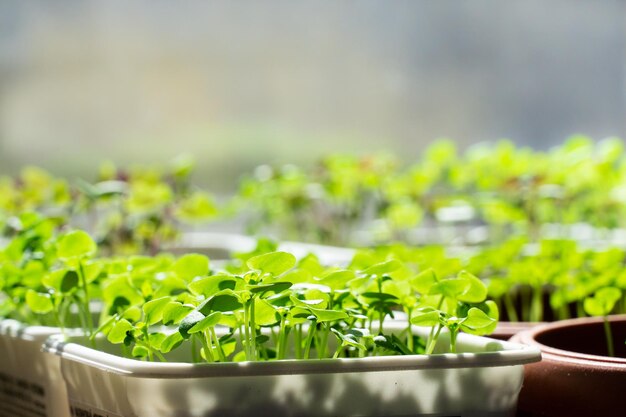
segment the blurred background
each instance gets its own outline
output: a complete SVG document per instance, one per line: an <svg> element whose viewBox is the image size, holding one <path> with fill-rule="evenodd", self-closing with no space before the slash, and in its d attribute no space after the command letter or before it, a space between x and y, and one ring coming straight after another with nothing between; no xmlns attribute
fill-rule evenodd
<svg viewBox="0 0 626 417"><path fill-rule="evenodd" d="M331 152L371 153L383 150L393 152L410 162L433 140L444 137L456 140L462 148L477 142L507 138L542 150L561 143L570 134L583 133L597 139L626 135L626 1L536 0L340 1L183 1L38 1L0 0L0 174L13 173L26 164L36 164L65 176L92 176L98 163L108 158L118 163L166 163L183 152L197 158L197 182L219 192L233 191L241 174L262 163L306 163Z"/></svg>

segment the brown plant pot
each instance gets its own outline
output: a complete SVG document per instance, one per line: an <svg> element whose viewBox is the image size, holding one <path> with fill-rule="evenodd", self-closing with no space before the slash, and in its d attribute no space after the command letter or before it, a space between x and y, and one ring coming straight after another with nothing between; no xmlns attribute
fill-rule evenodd
<svg viewBox="0 0 626 417"><path fill-rule="evenodd" d="M610 317L610 322L614 343L616 357L608 357L606 342L602 318L584 318L560 321L536 327L519 333L513 337L512 341L538 347L542 353L542 362L526 365L523 385L518 404L518 416L626 416L626 409L623 401L626 388L626 315Z"/></svg>

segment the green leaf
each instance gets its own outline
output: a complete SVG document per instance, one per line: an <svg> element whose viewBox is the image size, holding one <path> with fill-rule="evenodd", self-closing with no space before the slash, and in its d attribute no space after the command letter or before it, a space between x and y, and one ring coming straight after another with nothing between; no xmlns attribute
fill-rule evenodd
<svg viewBox="0 0 626 417"><path fill-rule="evenodd" d="M163 315L164 308L170 303L171 299L169 296L166 296L146 302L143 306L142 309L144 313L145 321L148 325L154 325L162 319Z"/></svg>
<svg viewBox="0 0 626 417"><path fill-rule="evenodd" d="M26 294L26 302L28 306L34 313L41 314L46 314L52 311L54 307L49 294L38 293L30 288Z"/></svg>
<svg viewBox="0 0 626 417"><path fill-rule="evenodd" d="M162 333L158 332L154 332L149 334L148 338L151 346L152 347L156 349L160 349L162 343L166 337L166 335Z"/></svg>
<svg viewBox="0 0 626 417"><path fill-rule="evenodd" d="M432 327L440 324L440 312L432 308L427 307L425 308L421 308L416 311L411 319L411 324L422 327Z"/></svg>
<svg viewBox="0 0 626 417"><path fill-rule="evenodd" d="M293 268L296 264L296 259L294 255L286 252L277 251L268 253L250 258L246 264L251 269L261 271L264 273L269 273L275 275L279 275Z"/></svg>
<svg viewBox="0 0 626 417"><path fill-rule="evenodd" d="M242 308L243 304L237 294L230 290L225 290L211 297L202 303L197 309L202 313L206 315L210 314L213 311L217 311L226 312L235 311Z"/></svg>
<svg viewBox="0 0 626 417"><path fill-rule="evenodd" d="M62 279L60 288L62 293L67 293L74 289L78 287L79 283L79 276L77 272L73 270L68 270L64 275Z"/></svg>
<svg viewBox="0 0 626 417"><path fill-rule="evenodd" d="M357 338L354 334L349 334L351 333L345 334L341 333L340 331L334 328L330 328L331 332L338 338L343 346L351 346L361 350L367 350L366 346L359 342Z"/></svg>
<svg viewBox="0 0 626 417"><path fill-rule="evenodd" d="M123 312L121 318L124 318L132 322L137 322L141 319L142 311L139 307L140 306L131 306Z"/></svg>
<svg viewBox="0 0 626 417"><path fill-rule="evenodd" d="M308 309L316 318L318 322L324 322L335 321L345 319L349 317L347 313L343 311L319 309L311 307L308 307Z"/></svg>
<svg viewBox="0 0 626 417"><path fill-rule="evenodd" d="M271 305L270 303L263 299L255 298L255 321L258 326L268 326L276 324L280 321L280 317L278 313L276 308Z"/></svg>
<svg viewBox="0 0 626 417"><path fill-rule="evenodd" d="M189 305L183 305L182 303L175 301L171 301L163 308L162 315L162 320L164 325L178 324L185 317L195 308Z"/></svg>
<svg viewBox="0 0 626 417"><path fill-rule="evenodd" d="M181 322L178 328L179 332L184 339L188 339L191 335L189 334L189 330L199 322L205 318L205 315L198 311L194 310L185 317Z"/></svg>
<svg viewBox="0 0 626 417"><path fill-rule="evenodd" d="M236 277L231 275L214 275L192 281L188 286L190 292L196 296L201 295L209 297L220 291L227 289L235 290L236 284Z"/></svg>
<svg viewBox="0 0 626 417"><path fill-rule="evenodd" d="M363 273L368 276L376 275L379 276L391 273L401 268L403 264L397 260L393 259L388 261L387 261L376 264L366 269Z"/></svg>
<svg viewBox="0 0 626 417"><path fill-rule="evenodd" d="M149 356L149 352L148 348L145 347L140 345L135 345L132 350L132 356L136 358L145 358Z"/></svg>
<svg viewBox="0 0 626 417"><path fill-rule="evenodd" d="M206 329L211 328L218 324L221 318L222 314L221 312L213 312L207 316L197 322L190 328L187 331L188 334L192 334L205 331Z"/></svg>
<svg viewBox="0 0 626 417"><path fill-rule="evenodd" d="M350 270L337 270L323 275L317 282L320 284L325 285L333 289L333 290L344 289L349 281L355 278L355 272Z"/></svg>
<svg viewBox="0 0 626 417"><path fill-rule="evenodd" d="M485 300L487 296L488 290L486 285L478 278L472 274L466 271L462 271L456 276L460 279L465 280L469 283L467 290L457 297L457 300L464 302L471 303L479 303Z"/></svg>
<svg viewBox="0 0 626 417"><path fill-rule="evenodd" d="M187 222L192 222L205 221L216 216L218 209L210 195L204 192L196 192L192 195L180 202L176 212L177 217Z"/></svg>
<svg viewBox="0 0 626 417"><path fill-rule="evenodd" d="M584 309L587 314L594 316L605 316L610 314L618 300L621 298L621 290L615 287L605 287L598 290L593 297L586 298L584 301Z"/></svg>
<svg viewBox="0 0 626 417"><path fill-rule="evenodd" d="M373 299L383 302L395 301L397 302L398 300L396 296L392 294L376 292L366 292L361 295L366 298Z"/></svg>
<svg viewBox="0 0 626 417"><path fill-rule="evenodd" d="M464 294L469 288L471 284L468 279L452 278L448 278L435 283L431 287L428 294L431 295L436 295L440 294L446 297L456 299Z"/></svg>
<svg viewBox="0 0 626 417"><path fill-rule="evenodd" d="M63 261L68 261L92 256L96 252L97 248L96 244L90 236L90 235L85 232L80 230L76 230L66 234L60 238L57 244L57 256Z"/></svg>
<svg viewBox="0 0 626 417"><path fill-rule="evenodd" d="M184 340L184 339L180 332L174 332L166 337L161 344L160 349L161 353L167 353L179 346Z"/></svg>
<svg viewBox="0 0 626 417"><path fill-rule="evenodd" d="M462 320L461 325L461 329L469 333L474 333L491 326L494 322L494 319L490 317L484 312L478 308L474 307L469 310L466 318Z"/></svg>
<svg viewBox="0 0 626 417"><path fill-rule="evenodd" d="M179 278L183 279L188 282L197 277L202 277L208 275L209 271L209 258L200 254L186 254L178 259L174 264L172 268Z"/></svg>
<svg viewBox="0 0 626 417"><path fill-rule="evenodd" d="M373 338L376 345L382 347L398 354L405 355L409 355L414 354L403 341L398 338L397 336L393 335L389 336L379 335Z"/></svg>
<svg viewBox="0 0 626 417"><path fill-rule="evenodd" d="M267 292L273 292L277 294L281 293L289 288L293 285L291 282L286 282L280 281L275 283L267 284L263 284L253 285L249 286L249 292L254 293L261 295L265 294Z"/></svg>
<svg viewBox="0 0 626 417"><path fill-rule="evenodd" d="M312 273L306 270L302 269L293 269L295 270L288 271L282 274L278 279L282 282L290 282L294 284L299 283L307 283L313 281L313 277Z"/></svg>
<svg viewBox="0 0 626 417"><path fill-rule="evenodd" d="M111 329L107 337L108 341L114 344L118 344L124 342L127 336L127 332L133 330L133 325L129 321L125 319L121 319L116 322Z"/></svg>
<svg viewBox="0 0 626 417"><path fill-rule="evenodd" d="M229 337L229 338L223 340L223 338L220 338L220 345L223 351L225 356L227 357L231 355L235 352L237 347L237 343L236 340Z"/></svg>
<svg viewBox="0 0 626 417"><path fill-rule="evenodd" d="M417 291L422 294L428 294L432 286L438 281L437 276L435 272L432 268L428 268L417 275L410 280L412 287Z"/></svg>

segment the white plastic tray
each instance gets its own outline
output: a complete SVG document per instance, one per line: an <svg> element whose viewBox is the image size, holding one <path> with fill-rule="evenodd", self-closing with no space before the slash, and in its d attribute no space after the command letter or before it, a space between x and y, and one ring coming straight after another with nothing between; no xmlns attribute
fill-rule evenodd
<svg viewBox="0 0 626 417"><path fill-rule="evenodd" d="M502 416L513 415L523 378L523 364L540 360L540 352L535 348L461 333L456 341L460 354L446 354L374 357L355 359L342 359L201 364L179 363L149 363L120 357L92 349L57 336L48 339L44 350L61 358L61 370L66 382L71 405L76 411L108 416L141 417L277 416ZM448 342L443 334L437 348L440 352Z"/></svg>
<svg viewBox="0 0 626 417"><path fill-rule="evenodd" d="M45 354L41 350L42 345L49 336L61 333L58 328L38 326L25 327L15 320L0 320L0 417L69 417L67 394L60 370L60 358Z"/></svg>

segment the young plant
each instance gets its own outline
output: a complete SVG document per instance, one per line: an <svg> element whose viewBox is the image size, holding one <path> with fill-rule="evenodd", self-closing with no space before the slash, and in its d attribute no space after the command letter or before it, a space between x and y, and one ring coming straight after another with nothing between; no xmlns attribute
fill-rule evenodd
<svg viewBox="0 0 626 417"><path fill-rule="evenodd" d="M615 287L603 287L596 291L595 295L584 300L584 310L588 315L602 317L603 321L606 341L607 346L608 356L614 357L615 355L613 340L610 324L608 320L608 316L612 311L618 301L622 296L622 291Z"/></svg>
<svg viewBox="0 0 626 417"><path fill-rule="evenodd" d="M468 333L482 335L492 332L495 328L498 318L497 305L492 301L486 301L487 289L484 283L476 277L463 270L454 278L439 279L435 272L427 269L415 278L415 284L421 288L429 288L425 293L432 300L437 300L434 306L420 307L411 319L411 323L417 326L432 327L433 330L426 349L427 354L432 353L442 329L446 328L450 334L450 351L456 353L456 341L459 331L463 330Z"/></svg>

